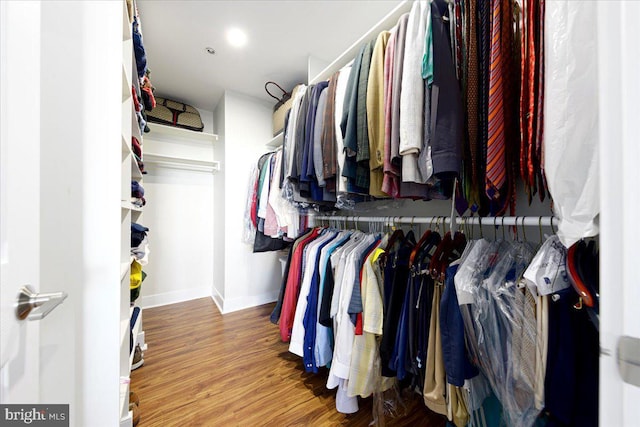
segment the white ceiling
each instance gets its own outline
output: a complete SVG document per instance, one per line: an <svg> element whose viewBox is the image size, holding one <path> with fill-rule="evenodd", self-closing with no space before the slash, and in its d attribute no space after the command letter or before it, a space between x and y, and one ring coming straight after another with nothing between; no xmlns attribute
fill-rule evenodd
<svg viewBox="0 0 640 427"><path fill-rule="evenodd" d="M290 91L296 83L307 81L307 65L309 55L328 63L349 47L397 5L401 0L381 1L357 0L353 1L331 0L281 1L259 0L213 1L175 1L137 0L151 81L158 95L175 99L212 112L226 90L232 90L272 102L264 90L265 81L272 80L277 82ZM225 38L225 31L232 27L240 27L248 33L248 45L241 49L230 47ZM206 54L205 47L214 47L216 55Z"/></svg>

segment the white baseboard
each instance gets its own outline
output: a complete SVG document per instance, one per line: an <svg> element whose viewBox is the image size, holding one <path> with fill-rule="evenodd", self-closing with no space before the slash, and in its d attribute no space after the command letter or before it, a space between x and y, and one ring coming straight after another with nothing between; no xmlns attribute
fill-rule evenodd
<svg viewBox="0 0 640 427"><path fill-rule="evenodd" d="M142 296L139 304L143 309L171 304L211 296L211 289L208 287L200 287L202 288L197 288L175 291L152 295Z"/></svg>
<svg viewBox="0 0 640 427"><path fill-rule="evenodd" d="M220 295L214 295L213 298L222 314L225 314L240 310L257 306L277 301L279 292L279 290L259 295L225 299L220 297ZM217 298L221 298L221 303L217 302Z"/></svg>
<svg viewBox="0 0 640 427"><path fill-rule="evenodd" d="M213 290L211 297L216 305L218 309L221 314L225 312L223 310L224 304L224 299L220 294L218 290L214 287Z"/></svg>

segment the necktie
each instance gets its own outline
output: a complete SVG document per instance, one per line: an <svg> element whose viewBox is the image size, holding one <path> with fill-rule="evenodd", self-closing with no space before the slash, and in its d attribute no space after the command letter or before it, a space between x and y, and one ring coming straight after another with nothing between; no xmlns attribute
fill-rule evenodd
<svg viewBox="0 0 640 427"><path fill-rule="evenodd" d="M468 2L468 8L469 12L467 16L468 30L467 57L467 83L466 87L467 113L467 124L471 163L471 189L469 202L479 204L478 195L479 191L478 186L478 133L479 95L478 97L479 84L478 45L477 40L478 35L476 22L477 12L477 5L476 0L472 0Z"/></svg>
<svg viewBox="0 0 640 427"><path fill-rule="evenodd" d="M543 126L544 76L544 12L545 4L544 0L540 0L538 4L538 15L536 18L538 27L537 50L537 77L536 118L537 122L536 127L536 150L538 163L534 166L538 177L538 185L540 200L543 201L546 194L546 182L544 173Z"/></svg>
<svg viewBox="0 0 640 427"><path fill-rule="evenodd" d="M528 35L527 31L528 23L527 15L529 7L528 1L524 1L521 8L519 21L521 30L519 43L520 51L520 92L519 119L520 141L520 175L524 183L526 193L530 195L530 185L528 179L527 169L528 157L528 135L526 129L527 120L526 111L526 106L528 102L528 89L527 79L529 63L527 45Z"/></svg>
<svg viewBox="0 0 640 427"><path fill-rule="evenodd" d="M502 8L501 40L503 88L504 95L505 149L506 179L506 186L502 200L503 205L499 210L503 214L509 206L511 215L515 215L517 166L519 162L518 106L518 79L519 63L514 41L516 26L514 20L515 0L501 0Z"/></svg>
<svg viewBox="0 0 640 427"><path fill-rule="evenodd" d="M485 190L486 176L487 140L488 111L489 79L489 56L491 39L491 14L490 1L481 1L477 3L478 13L478 18L479 72L478 76L479 80L479 136L477 168L478 180L478 190L480 206L478 206L478 211L480 215L487 215L489 211L488 201Z"/></svg>
<svg viewBox="0 0 640 427"><path fill-rule="evenodd" d="M536 190L536 186L534 167L536 161L534 157L535 155L534 125L535 115L536 93L535 88L537 58L536 57L535 34L536 6L537 2L529 1L526 20L527 53L529 63L527 71L527 93L526 116L527 117L526 126L528 158L527 165L527 181L532 189L529 198Z"/></svg>
<svg viewBox="0 0 640 427"><path fill-rule="evenodd" d="M454 47L454 53L456 69L456 75L458 80L462 80L463 57L462 48L462 36L463 32L462 9L461 2L460 0L456 0L453 6L454 26L454 38L455 42Z"/></svg>
<svg viewBox="0 0 640 427"><path fill-rule="evenodd" d="M489 92L488 125L486 187L487 196L491 199L498 198L506 180L505 153L504 112L501 37L501 0L492 0L491 40L489 74Z"/></svg>

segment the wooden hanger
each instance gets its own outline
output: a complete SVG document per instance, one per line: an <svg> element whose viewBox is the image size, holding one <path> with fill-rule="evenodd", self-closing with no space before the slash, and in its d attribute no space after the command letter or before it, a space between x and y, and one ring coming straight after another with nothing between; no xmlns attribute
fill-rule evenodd
<svg viewBox="0 0 640 427"><path fill-rule="evenodd" d="M587 244L583 239L574 244L568 249L566 263L568 278L574 289L580 297L582 305L592 308L597 307L598 289L598 274L597 270L598 266L597 251L595 247L595 241L591 241Z"/></svg>
<svg viewBox="0 0 640 427"><path fill-rule="evenodd" d="M409 265L413 266L417 256L423 246L427 244L432 234L433 220L432 220L428 228L416 244L410 255L409 261Z"/></svg>

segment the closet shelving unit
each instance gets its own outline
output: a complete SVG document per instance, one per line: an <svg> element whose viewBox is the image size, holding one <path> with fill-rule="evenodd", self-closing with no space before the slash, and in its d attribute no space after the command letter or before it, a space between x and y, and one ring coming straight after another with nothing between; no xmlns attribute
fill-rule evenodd
<svg viewBox="0 0 640 427"><path fill-rule="evenodd" d="M283 131L279 133L271 140L266 144L267 148L275 149L283 145L283 141L284 133Z"/></svg>
<svg viewBox="0 0 640 427"><path fill-rule="evenodd" d="M151 122L149 122L148 125L150 129L152 134L158 133L170 136L181 138L187 138L192 140L201 141L212 141L218 140L218 135L211 133L194 131L177 127L169 126Z"/></svg>
<svg viewBox="0 0 640 427"><path fill-rule="evenodd" d="M205 132L201 132L153 123L148 123L151 132L147 136L144 157L145 164L149 164L167 168L213 173L220 170L220 162L214 160L213 145L218 139L218 135Z"/></svg>
<svg viewBox="0 0 640 427"><path fill-rule="evenodd" d="M132 427L132 413L129 409L129 381L133 354L136 344L140 344L142 350L146 349L145 337L142 328L142 313L139 314L133 329L133 347L130 346L131 317L133 310L130 300L131 230L131 222L142 222L143 209L131 204L131 179L142 181L143 175L138 165L133 152L131 143L132 137L136 137L142 145L142 137L135 112L131 88L138 84L132 37L132 18L129 14L126 1L122 0L123 15L122 52L122 110L121 143L122 147L121 168L121 207L120 290L120 404L119 411L120 427Z"/></svg>

